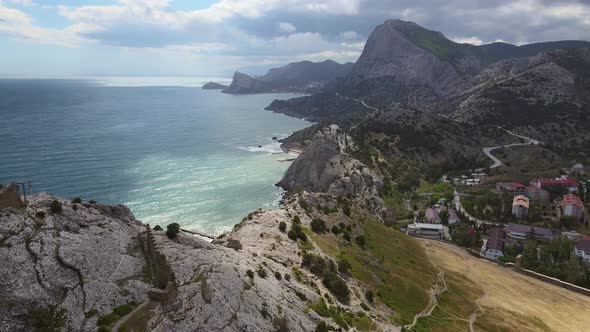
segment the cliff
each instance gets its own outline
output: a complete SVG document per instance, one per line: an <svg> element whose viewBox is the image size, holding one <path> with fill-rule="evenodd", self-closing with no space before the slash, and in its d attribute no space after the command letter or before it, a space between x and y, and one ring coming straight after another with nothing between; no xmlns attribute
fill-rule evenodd
<svg viewBox="0 0 590 332"><path fill-rule="evenodd" d="M208 82L202 86L202 89L207 90L221 90L227 88L228 86L219 83L213 82Z"/></svg>
<svg viewBox="0 0 590 332"><path fill-rule="evenodd" d="M327 84L337 79L342 78L349 74L353 65L352 63L340 64L331 60L327 60L322 62L315 62L305 61L290 63L282 67L270 69L265 75L255 78L242 73L236 72L230 86L222 91L225 93L236 94L274 92L304 92L308 93L320 91Z"/></svg>

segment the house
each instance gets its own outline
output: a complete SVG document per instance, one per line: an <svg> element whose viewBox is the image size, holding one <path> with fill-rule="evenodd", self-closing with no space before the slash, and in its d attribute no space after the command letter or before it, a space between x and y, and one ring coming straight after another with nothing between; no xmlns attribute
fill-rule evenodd
<svg viewBox="0 0 590 332"><path fill-rule="evenodd" d="M441 219L437 211L432 208L428 208L425 212L425 217L426 221L430 223L439 224L441 223Z"/></svg>
<svg viewBox="0 0 590 332"><path fill-rule="evenodd" d="M496 183L496 192L499 194L507 195L512 196L522 195L524 194L525 186L522 184L514 182L498 182L500 183Z"/></svg>
<svg viewBox="0 0 590 332"><path fill-rule="evenodd" d="M449 209L448 212L448 223L449 225L454 224L460 221L459 220L459 219L455 209Z"/></svg>
<svg viewBox="0 0 590 332"><path fill-rule="evenodd" d="M529 238L529 237L541 240L549 241L554 239L555 237L559 236L560 232L552 229L521 224L510 223L507 227L507 235L509 239L516 240L525 240Z"/></svg>
<svg viewBox="0 0 590 332"><path fill-rule="evenodd" d="M588 265L590 265L590 237L586 236L587 237L582 237L577 240L574 250L574 255L582 258L583 262Z"/></svg>
<svg viewBox="0 0 590 332"><path fill-rule="evenodd" d="M446 234L448 234L448 229L444 225L440 224L417 223L413 223L408 225L406 231L407 235L435 238L441 239L446 238Z"/></svg>
<svg viewBox="0 0 590 332"><path fill-rule="evenodd" d="M514 197L512 207L512 215L517 218L520 219L525 219L528 217L529 205L529 198L523 195L519 195Z"/></svg>
<svg viewBox="0 0 590 332"><path fill-rule="evenodd" d="M569 216L577 218L578 220L581 218L583 211L583 205L579 197L572 194L563 195L563 199L561 203L562 212L563 216Z"/></svg>
<svg viewBox="0 0 590 332"><path fill-rule="evenodd" d="M574 193L578 191L578 183L570 177L566 176L562 176L554 179L542 178L531 181L531 185L541 189L547 189L553 187L565 187L570 193Z"/></svg>
<svg viewBox="0 0 590 332"><path fill-rule="evenodd" d="M543 189L533 186L527 186L524 191L524 195L528 197L530 201L547 203L550 199L549 192Z"/></svg>
<svg viewBox="0 0 590 332"><path fill-rule="evenodd" d="M490 231L490 235L488 239L484 243L481 249L480 254L485 257L489 259L496 260L500 257L504 256L503 252L505 243L505 233L503 229L495 228Z"/></svg>

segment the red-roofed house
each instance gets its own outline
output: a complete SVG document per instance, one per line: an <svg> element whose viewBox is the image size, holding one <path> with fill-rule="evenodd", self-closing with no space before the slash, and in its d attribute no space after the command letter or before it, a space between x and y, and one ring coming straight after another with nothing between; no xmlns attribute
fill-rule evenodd
<svg viewBox="0 0 590 332"><path fill-rule="evenodd" d="M574 251L575 256L581 257L585 264L590 264L590 237L581 237L576 243L576 245Z"/></svg>
<svg viewBox="0 0 590 332"><path fill-rule="evenodd" d="M542 178L531 181L531 185L541 189L546 189L550 187L561 186L567 188L570 193L574 193L578 191L578 182L567 176L563 176L555 179Z"/></svg>
<svg viewBox="0 0 590 332"><path fill-rule="evenodd" d="M525 186L522 184L514 182L498 182L500 183L496 183L496 189L497 193L512 196L520 195L524 194Z"/></svg>
<svg viewBox="0 0 590 332"><path fill-rule="evenodd" d="M582 215L583 209L583 205L579 197L572 194L563 195L563 199L561 203L562 211L564 216L572 216L578 219L580 219Z"/></svg>
<svg viewBox="0 0 590 332"><path fill-rule="evenodd" d="M490 231L490 237L484 243L481 249L480 254L485 257L489 259L496 260L503 255L504 257L503 252L505 244L505 233L503 229L495 228Z"/></svg>
<svg viewBox="0 0 590 332"><path fill-rule="evenodd" d="M512 215L517 218L520 219L526 219L528 215L529 207L529 198L523 195L519 195L514 197L512 207Z"/></svg>

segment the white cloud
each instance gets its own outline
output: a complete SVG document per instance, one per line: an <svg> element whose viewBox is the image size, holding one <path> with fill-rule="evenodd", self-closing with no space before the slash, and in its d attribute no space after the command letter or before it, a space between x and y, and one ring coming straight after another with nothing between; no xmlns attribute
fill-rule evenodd
<svg viewBox="0 0 590 332"><path fill-rule="evenodd" d="M356 40L360 39L360 36L357 32L353 31L346 31L341 33L340 34L340 38L344 40Z"/></svg>
<svg viewBox="0 0 590 332"><path fill-rule="evenodd" d="M481 45L485 43L479 38L474 36L471 37L450 37L451 40L457 43L465 43L475 45Z"/></svg>
<svg viewBox="0 0 590 332"><path fill-rule="evenodd" d="M282 32L288 33L292 33L296 31L296 27L292 24L288 22L280 22L279 25L279 31Z"/></svg>

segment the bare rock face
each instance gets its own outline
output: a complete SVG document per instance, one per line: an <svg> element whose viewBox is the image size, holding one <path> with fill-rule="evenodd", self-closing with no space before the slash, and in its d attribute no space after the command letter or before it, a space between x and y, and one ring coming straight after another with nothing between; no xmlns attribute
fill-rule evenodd
<svg viewBox="0 0 590 332"><path fill-rule="evenodd" d="M16 184L12 184L8 185L0 185L0 209L11 208L20 208L23 204L20 197L19 192L19 186Z"/></svg>
<svg viewBox="0 0 590 332"><path fill-rule="evenodd" d="M357 160L347 154L347 150L353 147L353 140L336 125L330 125L316 133L311 143L291 165L278 185L290 192L294 192L298 190L305 190L313 192L323 192L342 198L356 198L364 202L369 201L372 208L380 209L383 205L378 196L378 191L382 184L382 179L378 174Z"/></svg>
<svg viewBox="0 0 590 332"><path fill-rule="evenodd" d="M408 40L401 30L418 30L423 29L414 23L397 20L389 20L377 27L370 36L360 57L356 63L351 74L351 80L357 84L365 80L377 79L381 77L389 77L408 86L425 86L430 88L439 95L447 95L453 92L459 91L468 85L449 62L442 61L436 56Z"/></svg>
<svg viewBox="0 0 590 332"><path fill-rule="evenodd" d="M259 93L265 91L265 84L259 80L256 79L246 74L236 72L233 77L232 83L227 87L222 90L223 93L232 94Z"/></svg>
<svg viewBox="0 0 590 332"><path fill-rule="evenodd" d="M96 322L98 316L110 313L113 308L133 301L140 302L146 298L150 286L144 281L142 272L145 262L137 238L141 225L124 206L108 207L96 204L90 205L73 204L69 201L42 194L31 198L25 210L1 210L0 215L0 258L2 265L0 272L0 293L2 297L0 308L0 331L23 331L31 329L27 321L32 310L55 304L67 311L67 328L78 331L92 331L97 329ZM52 212L50 206L56 198L61 204L62 212ZM111 211L109 215L102 212L106 210Z"/></svg>

